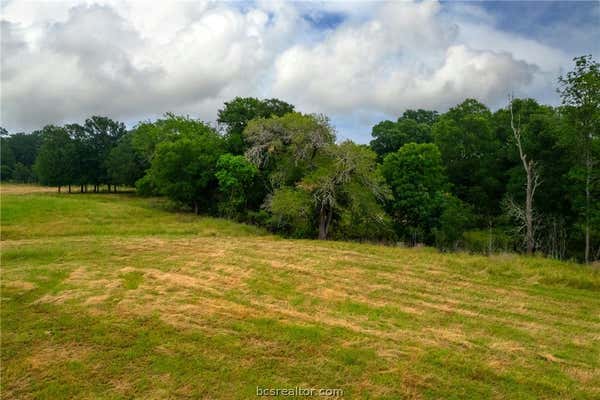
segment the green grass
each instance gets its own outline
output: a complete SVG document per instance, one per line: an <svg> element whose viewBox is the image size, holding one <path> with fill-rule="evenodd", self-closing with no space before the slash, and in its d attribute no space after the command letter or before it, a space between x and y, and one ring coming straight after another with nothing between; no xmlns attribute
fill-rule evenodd
<svg viewBox="0 0 600 400"><path fill-rule="evenodd" d="M406 249L351 243L280 239L253 227L222 220L173 212L163 200L138 198L130 194L50 194L25 186L2 186L1 333L1 391L3 399L88 399L173 398L240 399L255 398L256 387L343 388L345 398L386 399L490 399L588 399L600 397L600 275L593 268L545 259L503 255L488 257L459 254L441 254L432 249Z"/></svg>

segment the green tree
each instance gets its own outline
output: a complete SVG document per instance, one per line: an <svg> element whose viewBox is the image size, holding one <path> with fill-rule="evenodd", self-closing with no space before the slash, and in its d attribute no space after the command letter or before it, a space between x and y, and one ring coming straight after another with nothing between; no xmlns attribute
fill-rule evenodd
<svg viewBox="0 0 600 400"><path fill-rule="evenodd" d="M498 156L501 146L495 135L492 123L492 114L486 106L472 99L468 99L441 116L432 129L435 144L439 148L448 177L453 186L453 192L460 199L474 206L476 212L481 215L489 216L498 214L500 210L499 204L504 188L502 176L503 172L499 167Z"/></svg>
<svg viewBox="0 0 600 400"><path fill-rule="evenodd" d="M87 185L94 182L94 177L96 174L96 156L90 139L83 126L79 124L68 124L64 126L64 128L72 139L74 144L76 157L74 169L73 183L80 185L81 192L87 191Z"/></svg>
<svg viewBox="0 0 600 400"><path fill-rule="evenodd" d="M506 174L506 204L510 213L524 235L527 250L530 254L535 247L536 251L547 248L548 244L557 240L551 236L558 233L556 224L548 225L545 221L564 221L569 216L570 208L568 183L565 179L570 166L570 157L559 145L561 121L553 107L541 105L532 99L513 99L508 109L500 109L493 116L497 136L503 138L503 156L505 160L502 167ZM538 185L535 184L535 175L539 176ZM518 130L518 141L513 128ZM511 107L513 112L512 125L511 124ZM566 228L563 223L561 230ZM525 161L520 157L525 157Z"/></svg>
<svg viewBox="0 0 600 400"><path fill-rule="evenodd" d="M217 162L215 175L218 181L219 191L223 197L219 204L219 210L221 214L230 217L235 217L242 213L248 206L249 193L258 175L258 169L242 156L236 156L228 153L221 156Z"/></svg>
<svg viewBox="0 0 600 400"><path fill-rule="evenodd" d="M136 151L141 154L148 163L152 161L157 147L159 144L177 137L181 135L192 135L198 131L198 121L185 116L181 116L170 113L166 113L164 117L153 122L147 121L139 123L133 130L131 142Z"/></svg>
<svg viewBox="0 0 600 400"><path fill-rule="evenodd" d="M296 186L300 190L310 194L313 202L318 229L318 239L327 239L330 235L331 228L340 217L345 214L347 218L361 214L364 219L362 223L373 222L383 226L385 212L378 204L382 204L387 195L387 189L377 167L376 154L366 146L356 145L348 140L338 145L331 144L325 148L317 158L314 169L301 180Z"/></svg>
<svg viewBox="0 0 600 400"><path fill-rule="evenodd" d="M218 111L218 123L226 125L226 132L225 137L228 147L229 152L236 154L243 154L246 150L248 146L244 139L243 132L249 121L256 118L269 118L275 116L281 116L294 111L294 106L278 99L266 99L262 100L250 97L237 97L231 101L225 103L224 108Z"/></svg>
<svg viewBox="0 0 600 400"><path fill-rule="evenodd" d="M31 168L25 165L20 162L16 162L14 167L12 179L16 182L23 183L31 183L35 182L36 177Z"/></svg>
<svg viewBox="0 0 600 400"><path fill-rule="evenodd" d="M39 132L34 132L29 134L23 133L16 133L9 135L7 131L2 137L3 165L11 165L11 170L15 170L16 174L13 178L19 182L31 182L35 180L32 170L33 165L42 142L42 138Z"/></svg>
<svg viewBox="0 0 600 400"><path fill-rule="evenodd" d="M84 146L85 150L86 161L84 165L86 177L94 186L96 192L98 189L98 185L104 183L109 185L109 191L111 183L106 161L110 152L117 144L120 138L126 134L126 129L123 123L111 120L110 118L98 116L87 118L82 128L72 126L70 129L75 131L78 138Z"/></svg>
<svg viewBox="0 0 600 400"><path fill-rule="evenodd" d="M292 185L300 180L314 165L315 158L319 150L333 143L335 139L335 132L327 118L321 115L308 115L297 113L289 113L281 117L261 118L252 120L243 132L248 148L245 154L247 159L259 168L268 178L269 190L288 185Z"/></svg>
<svg viewBox="0 0 600 400"><path fill-rule="evenodd" d="M443 250L456 250L462 246L464 232L473 225L473 217L470 204L468 205L449 193L444 193L442 200L442 210L436 225L433 229L436 247Z"/></svg>
<svg viewBox="0 0 600 400"><path fill-rule="evenodd" d="M43 142L34 165L34 169L41 183L45 185L57 186L59 193L61 190L61 186L69 185L69 193L73 179L76 156L76 149L73 142L66 129L59 127L48 125L42 131Z"/></svg>
<svg viewBox="0 0 600 400"><path fill-rule="evenodd" d="M590 55L574 58L575 66L574 70L559 78L559 92L562 98L563 112L572 125L573 135L566 137L566 144L578 155L579 165L575 167L584 170L578 175L574 170L572 176L583 175L584 209L584 220L583 224L585 235L584 261L590 263L591 233L591 222L595 213L593 207L598 177L595 170L598 162L598 155L597 151L600 128L600 64Z"/></svg>
<svg viewBox="0 0 600 400"><path fill-rule="evenodd" d="M270 225L272 229L290 236L299 238L304 237L315 237L316 228L314 214L315 207L310 194L306 191L291 187L282 187L275 190L272 196L267 197L266 208L271 212Z"/></svg>
<svg viewBox="0 0 600 400"><path fill-rule="evenodd" d="M7 181L13 178L13 174L15 166L16 160L14 153L10 145L10 137L3 135L0 139L0 162L1 168L0 173L0 177L2 181Z"/></svg>
<svg viewBox="0 0 600 400"><path fill-rule="evenodd" d="M393 193L393 199L389 203L389 209L397 225L401 235L413 243L423 240L429 241L431 230L437 226L438 219L443 209L445 193L450 189L445 173L440 152L436 145L410 143L400 148L397 152L388 154L385 158L382 167L382 172Z"/></svg>
<svg viewBox="0 0 600 400"><path fill-rule="evenodd" d="M193 208L196 214L202 208L208 210L217 188L217 181L215 177L217 160L224 152L224 144L222 139L212 128L200 121L189 120L188 122L194 121L195 129L178 134L172 138L157 145L148 175L155 187L163 194L176 201L180 202Z"/></svg>
<svg viewBox="0 0 600 400"><path fill-rule="evenodd" d="M371 135L374 139L370 143L371 148L376 152L381 160L387 154L396 151L405 144L412 142L419 143L426 143L431 141L431 128L438 118L437 112L424 110L408 110L395 122L387 120L379 123L373 127Z"/></svg>
<svg viewBox="0 0 600 400"><path fill-rule="evenodd" d="M112 148L105 162L110 181L115 185L115 191L117 185L134 186L136 182L144 176L145 172L149 167L149 163L144 158L132 145L132 134L128 133L119 140L116 146Z"/></svg>

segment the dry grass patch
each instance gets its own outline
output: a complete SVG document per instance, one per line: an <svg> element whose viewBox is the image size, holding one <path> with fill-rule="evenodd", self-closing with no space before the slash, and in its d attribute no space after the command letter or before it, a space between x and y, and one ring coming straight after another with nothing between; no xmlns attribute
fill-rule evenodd
<svg viewBox="0 0 600 400"><path fill-rule="evenodd" d="M8 282L3 282L4 286L9 289L15 289L21 291L29 291L34 289L38 286L30 282L26 281L10 281Z"/></svg>
<svg viewBox="0 0 600 400"><path fill-rule="evenodd" d="M31 355L27 359L28 366L35 370L42 370L47 368L53 364L63 363L69 361L82 361L88 358L93 353L93 349L88 347L82 346L76 343L71 343L69 344L53 345L51 346L47 345L34 348Z"/></svg>
<svg viewBox="0 0 600 400"><path fill-rule="evenodd" d="M600 298L590 277L570 265L505 255L487 258L458 254L440 254L428 249L407 249L349 243L281 239L269 236L233 235L235 224L142 208L142 200L123 196L71 196L62 204L59 196L33 192L18 199L36 198L39 206L46 197L54 202L35 219L22 210L13 211L11 239L3 241L2 285L11 294L2 299L3 326L2 377L9 380L9 398L252 398L256 387L343 387L347 398L589 398L600 393L600 345ZM573 271L583 288L563 285L562 277ZM89 230L88 207L93 210L96 226ZM545 271L553 271L554 286L543 279ZM145 217L127 218L131 210ZM67 231L52 231L60 225Z"/></svg>
<svg viewBox="0 0 600 400"><path fill-rule="evenodd" d="M36 185L26 184L18 184L2 183L0 186L0 195L18 195L29 194L52 193L57 193L57 187L49 187Z"/></svg>

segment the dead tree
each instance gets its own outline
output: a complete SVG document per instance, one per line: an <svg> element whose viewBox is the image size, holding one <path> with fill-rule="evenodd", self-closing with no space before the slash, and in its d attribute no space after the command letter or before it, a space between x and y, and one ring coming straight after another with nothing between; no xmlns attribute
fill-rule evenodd
<svg viewBox="0 0 600 400"><path fill-rule="evenodd" d="M528 158L523 148L522 139L522 133L520 123L520 117L515 121L513 110L513 104L514 100L512 96L509 98L510 104L511 127L522 165L526 175L525 194L525 208L520 218L525 225L525 239L527 254L530 255L533 253L535 247L534 224L534 215L533 204L535 192L541 182L536 167L536 162Z"/></svg>

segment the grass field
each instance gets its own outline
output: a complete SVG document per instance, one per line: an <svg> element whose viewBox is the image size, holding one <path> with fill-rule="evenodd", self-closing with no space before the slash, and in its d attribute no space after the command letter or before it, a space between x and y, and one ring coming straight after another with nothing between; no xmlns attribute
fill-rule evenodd
<svg viewBox="0 0 600 400"><path fill-rule="evenodd" d="M431 249L405 249L361 244L280 239L251 226L169 211L163 201L122 194L57 194L26 186L2 185L1 391L3 399L165 399L255 399L256 387L342 388L345 398L388 399L538 399L600 398L600 274L593 268L543 259L503 255L489 257L440 253Z"/></svg>

